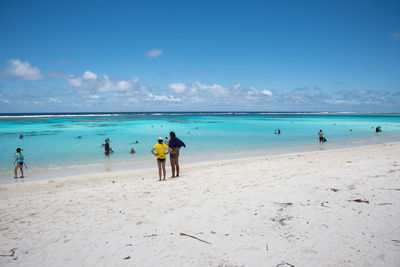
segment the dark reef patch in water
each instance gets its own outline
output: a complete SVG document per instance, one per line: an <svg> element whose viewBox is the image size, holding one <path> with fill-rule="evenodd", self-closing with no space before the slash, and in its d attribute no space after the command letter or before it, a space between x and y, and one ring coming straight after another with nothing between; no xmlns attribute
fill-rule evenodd
<svg viewBox="0 0 400 267"><path fill-rule="evenodd" d="M175 123L180 123L184 124L189 123L197 123L201 124L200 123L204 124L213 123L221 123L218 121L207 121L195 120L179 119L169 119L168 122Z"/></svg>
<svg viewBox="0 0 400 267"><path fill-rule="evenodd" d="M135 121L138 119L128 118L119 118L121 117L116 118L112 117L96 118L92 118L88 117L90 118L74 119L69 122L74 123L80 123L97 122L118 122L131 121Z"/></svg>
<svg viewBox="0 0 400 267"><path fill-rule="evenodd" d="M11 133L8 132L4 133L0 133L0 136L5 136L12 135L16 135L19 133Z"/></svg>
<svg viewBox="0 0 400 267"><path fill-rule="evenodd" d="M52 125L52 127L61 128L67 128L68 126L61 124L54 124L56 125Z"/></svg>
<svg viewBox="0 0 400 267"><path fill-rule="evenodd" d="M117 124L94 124L86 123L82 123L78 125L81 125L79 126L92 127L115 127L119 125Z"/></svg>
<svg viewBox="0 0 400 267"><path fill-rule="evenodd" d="M25 137L34 136L42 136L51 135L55 135L63 131L59 131L57 130L53 131L47 130L48 131L38 132L33 131L29 132L25 132L23 133Z"/></svg>

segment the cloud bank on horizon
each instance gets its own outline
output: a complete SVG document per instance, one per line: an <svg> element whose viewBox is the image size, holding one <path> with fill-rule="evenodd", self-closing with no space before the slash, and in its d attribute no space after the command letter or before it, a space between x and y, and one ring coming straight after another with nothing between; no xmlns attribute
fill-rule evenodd
<svg viewBox="0 0 400 267"><path fill-rule="evenodd" d="M396 2L371 2L360 7L356 15L340 8L343 3L337 2L326 8L316 2L313 8L286 3L237 3L228 7L222 3L206 2L194 5L175 5L166 13L161 12L165 6L161 1L159 9L155 10L145 4L118 2L112 5L100 5L98 9L120 11L120 18L114 15L111 26L94 30L93 24L83 23L82 29L69 30L70 24L63 15L52 19L65 28L61 33L45 23L49 6L42 2L35 6L23 1L24 5L20 3L2 3L4 9L0 9L0 23L8 26L8 30L0 29L0 33L7 41L0 44L0 112L135 111L204 111L211 110L294 111L345 111L400 112L400 20L398 14L400 4ZM299 8L319 21L320 25L316 25L312 19L299 21L299 15L292 13ZM16 25L7 22L22 10L30 11ZM142 11L138 18L130 18L128 10ZM185 20L186 12L192 11L195 20ZM359 29L368 26L370 31L369 35L359 33ZM92 14L91 21L101 24L101 17ZM28 22L32 19L43 28L30 27ZM288 21L280 22L281 15L292 15ZM91 7L82 5L79 12L83 14ZM236 21L229 18L234 14L244 16ZM73 6L64 6L66 13L73 12ZM384 16L393 18L391 23L380 20ZM206 13L199 12L205 7L210 8ZM34 43L26 42L34 35ZM150 48L153 43L158 43L157 48ZM122 34L124 29L133 31ZM174 12L182 16L176 19ZM354 7L360 3L350 2ZM331 18L324 18L329 13ZM85 34L92 29L92 34Z"/></svg>

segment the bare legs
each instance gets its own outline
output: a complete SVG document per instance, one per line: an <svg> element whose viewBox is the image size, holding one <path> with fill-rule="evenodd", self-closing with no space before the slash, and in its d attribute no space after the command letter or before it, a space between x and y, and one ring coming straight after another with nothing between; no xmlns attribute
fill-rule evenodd
<svg viewBox="0 0 400 267"><path fill-rule="evenodd" d="M179 159L178 157L174 158L170 157L170 160L172 172L172 177L175 177L179 177ZM175 175L175 170L176 172L176 176Z"/></svg>
<svg viewBox="0 0 400 267"><path fill-rule="evenodd" d="M166 178L166 167L165 169L166 162L165 160L161 161L157 159L157 163L159 172L159 181L161 181L162 175L162 171L163 173L163 178L164 176L163 180L167 179Z"/></svg>
<svg viewBox="0 0 400 267"><path fill-rule="evenodd" d="M23 167L23 165L21 165L18 163L17 163L14 170L15 175L14 179L15 178L19 177L17 176L17 172L18 168L20 168L21 174L21 178L24 178Z"/></svg>

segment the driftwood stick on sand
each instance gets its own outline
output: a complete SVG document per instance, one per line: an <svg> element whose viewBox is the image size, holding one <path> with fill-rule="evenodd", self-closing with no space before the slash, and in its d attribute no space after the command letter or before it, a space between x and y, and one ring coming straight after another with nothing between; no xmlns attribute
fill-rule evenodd
<svg viewBox="0 0 400 267"><path fill-rule="evenodd" d="M286 262L283 262L277 265L276 266L276 267L285 266L295 267L295 266L291 264Z"/></svg>
<svg viewBox="0 0 400 267"><path fill-rule="evenodd" d="M209 244L211 244L211 243L201 239L192 235L186 234L181 232L180 235L183 236L187 236L195 239L202 242Z"/></svg>
<svg viewBox="0 0 400 267"><path fill-rule="evenodd" d="M0 255L2 257L13 257L15 254L17 248L14 248L10 250L10 254L6 254Z"/></svg>
<svg viewBox="0 0 400 267"><path fill-rule="evenodd" d="M158 235L156 234L151 234L149 235L144 235L145 238L150 237L155 237Z"/></svg>
<svg viewBox="0 0 400 267"><path fill-rule="evenodd" d="M291 206L294 204L290 202L271 202L278 205L284 206L288 207L286 206Z"/></svg>
<svg viewBox="0 0 400 267"><path fill-rule="evenodd" d="M369 204L369 201L367 200L357 199L353 199L355 200L350 200L348 201L360 202L364 203Z"/></svg>

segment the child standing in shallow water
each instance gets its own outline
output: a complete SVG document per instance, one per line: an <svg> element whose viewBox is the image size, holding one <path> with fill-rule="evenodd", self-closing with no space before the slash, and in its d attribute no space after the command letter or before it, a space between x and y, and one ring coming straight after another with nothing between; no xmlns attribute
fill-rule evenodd
<svg viewBox="0 0 400 267"><path fill-rule="evenodd" d="M162 175L162 171L163 173L163 180L167 179L166 178L166 171L165 167L167 154L170 152L169 149L169 147L165 144L163 144L163 139L164 138L160 137L158 139L158 144L155 145L150 152L155 156L156 156L159 173L159 181L161 181ZM153 152L156 151L157 153Z"/></svg>
<svg viewBox="0 0 400 267"><path fill-rule="evenodd" d="M21 177L19 178L24 178L23 168L24 160L24 156L22 154L22 150L21 148L17 148L16 150L15 157L14 165L15 165L14 171L15 175L14 178L18 178L17 173L18 168L20 168L21 173Z"/></svg>

